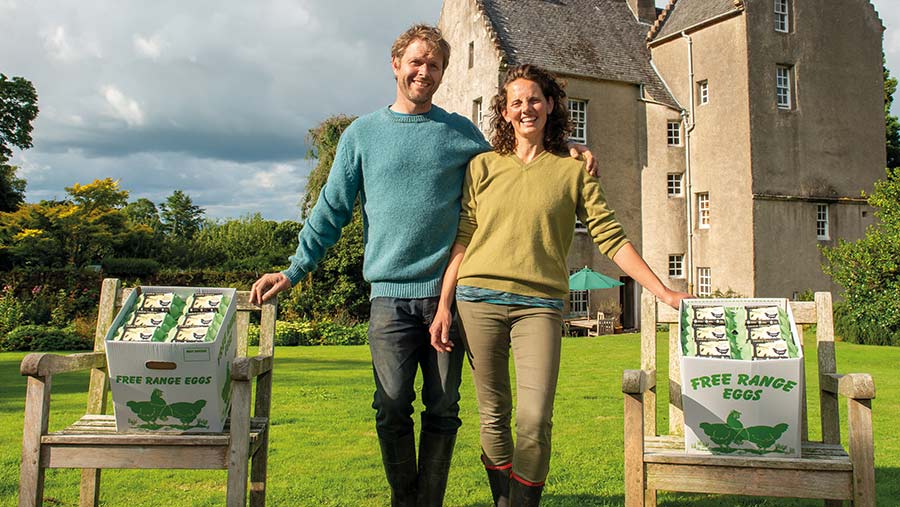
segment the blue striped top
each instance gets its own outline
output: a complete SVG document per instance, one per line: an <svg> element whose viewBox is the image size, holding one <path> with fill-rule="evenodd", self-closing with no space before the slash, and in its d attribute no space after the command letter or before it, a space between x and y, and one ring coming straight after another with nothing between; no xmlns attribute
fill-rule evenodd
<svg viewBox="0 0 900 507"><path fill-rule="evenodd" d="M457 300L469 302L482 302L502 305L538 307L555 309L562 311L564 307L564 303L562 299L527 296L506 292L462 285L458 285L456 289L456 296Z"/></svg>

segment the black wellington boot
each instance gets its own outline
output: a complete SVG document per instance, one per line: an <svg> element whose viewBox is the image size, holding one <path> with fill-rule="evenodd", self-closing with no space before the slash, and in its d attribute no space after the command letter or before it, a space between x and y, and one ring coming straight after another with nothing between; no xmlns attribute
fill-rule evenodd
<svg viewBox="0 0 900 507"><path fill-rule="evenodd" d="M416 507L416 493L417 479L416 452L414 435L412 433L397 440L379 439L382 454L382 458L387 480L391 489L391 507Z"/></svg>
<svg viewBox="0 0 900 507"><path fill-rule="evenodd" d="M508 467L504 469L492 468L486 468L486 471L495 507L509 507L510 485L510 470Z"/></svg>
<svg viewBox="0 0 900 507"><path fill-rule="evenodd" d="M511 477L510 484L510 498L509 507L535 507L539 506L543 485L537 486L532 486L526 485Z"/></svg>
<svg viewBox="0 0 900 507"><path fill-rule="evenodd" d="M419 455L418 485L417 489L418 495L417 507L442 507L456 436L455 434L449 435L422 431L420 435Z"/></svg>

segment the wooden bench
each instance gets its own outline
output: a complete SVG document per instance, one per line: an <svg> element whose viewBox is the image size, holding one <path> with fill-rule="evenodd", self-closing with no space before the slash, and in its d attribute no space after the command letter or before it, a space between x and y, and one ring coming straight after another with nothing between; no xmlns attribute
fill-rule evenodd
<svg viewBox="0 0 900 507"><path fill-rule="evenodd" d="M843 500L851 500L855 507L875 506L874 453L871 412L871 401L875 396L874 382L869 374L837 375L834 343L831 294L823 292L815 293L815 302L789 302L801 337L805 325L816 324L819 388L817 392L807 390L802 399L802 441L800 458L777 458L699 455L685 453L679 354L678 311L659 303L653 295L645 291L642 297L642 329L641 370L626 370L623 377L624 409L625 503L628 507L656 506L656 490L705 493L826 499L825 506L843 505ZM657 400L656 335L657 323L669 323L669 356L668 381L669 435L658 435L656 414ZM808 436L806 393L819 396L823 441L810 441ZM849 406L849 453L841 446L838 395L846 396Z"/></svg>
<svg viewBox="0 0 900 507"><path fill-rule="evenodd" d="M67 355L36 353L26 355L21 364L21 374L27 376L27 384L19 499L19 507L41 506L43 498L45 468L81 468L80 505L86 507L98 505L101 468L140 468L227 469L227 506L246 506L249 474L251 506L265 505L268 438L277 297L259 306L249 304L249 291L237 292L237 356L232 365L232 403L229 420L223 433L166 434L117 433L114 416L106 414L109 388L104 338L121 305L133 289L122 289L119 280L107 279L103 281L93 352ZM49 433L51 380L54 374L90 369L90 380L86 415L63 430ZM259 354L253 358L246 357L250 311L261 311ZM256 382L255 406L251 417L251 388L254 378Z"/></svg>

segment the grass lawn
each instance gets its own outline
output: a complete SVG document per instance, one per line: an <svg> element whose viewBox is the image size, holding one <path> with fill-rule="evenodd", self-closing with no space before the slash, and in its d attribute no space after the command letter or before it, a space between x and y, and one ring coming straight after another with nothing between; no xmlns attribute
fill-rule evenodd
<svg viewBox="0 0 900 507"><path fill-rule="evenodd" d="M277 349L269 467L268 504L278 506L388 506L389 500L373 426L372 394L373 382L367 347L284 347ZM611 506L623 504L621 370L639 367L639 335L565 339L554 421L553 456L543 506ZM900 418L900 348L876 347L837 343L839 372L870 372L875 378L878 398L873 402L878 504L885 506L900 504L900 436L893 430ZM107 470L103 472L101 504L111 506L216 506L224 504L225 471L154 471ZM2 353L0 363L0 506L16 505L24 399L24 378L18 374L22 353ZM477 413L471 377L467 370L463 377L461 415L463 419L445 504L449 507L490 506L490 495L479 459ZM87 377L84 373L54 376L51 430L61 429L83 414ZM661 493L659 505L699 507L729 505L752 506L821 506L821 501L728 497ZM45 506L77 505L79 472L75 470L49 470L46 477ZM817 397L810 399L811 438L819 436ZM813 354L807 359L808 382L816 383ZM842 435L846 443L846 403L842 400ZM666 409L660 409L660 428L666 428ZM659 351L664 354L666 337L660 333ZM665 368L667 360L660 356L658 364ZM664 369L657 378L667 378Z"/></svg>

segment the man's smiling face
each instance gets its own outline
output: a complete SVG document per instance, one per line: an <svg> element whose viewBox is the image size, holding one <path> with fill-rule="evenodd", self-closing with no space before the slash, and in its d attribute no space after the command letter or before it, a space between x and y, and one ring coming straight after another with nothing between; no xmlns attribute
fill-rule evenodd
<svg viewBox="0 0 900 507"><path fill-rule="evenodd" d="M416 39L408 46L400 59L392 58L392 65L393 71L397 80L398 94L398 101L403 101L409 110L415 113L423 113L430 109L432 97L440 85L443 74L443 60L439 50L420 39Z"/></svg>

